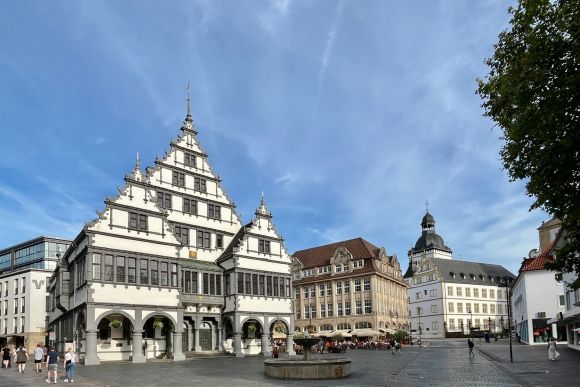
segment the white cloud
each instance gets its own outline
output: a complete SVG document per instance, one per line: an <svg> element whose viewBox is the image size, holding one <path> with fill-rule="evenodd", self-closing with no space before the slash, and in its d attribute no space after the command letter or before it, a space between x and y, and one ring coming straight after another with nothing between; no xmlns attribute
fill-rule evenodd
<svg viewBox="0 0 580 387"><path fill-rule="evenodd" d="M318 78L317 95L315 107L315 115L318 108L318 106L321 92L326 74L330 61L331 54L334 46L335 40L337 36L339 28L344 6L344 0L340 0L337 5L335 10L335 14L327 37L324 49L322 55L318 74Z"/></svg>
<svg viewBox="0 0 580 387"><path fill-rule="evenodd" d="M275 179L275 183L278 184L285 186L290 185L296 182L298 178L294 173L287 173Z"/></svg>
<svg viewBox="0 0 580 387"><path fill-rule="evenodd" d="M263 11L258 14L258 19L262 28L272 35L276 33L280 25L289 14L292 2L292 0L272 0L269 2L269 6L267 10Z"/></svg>

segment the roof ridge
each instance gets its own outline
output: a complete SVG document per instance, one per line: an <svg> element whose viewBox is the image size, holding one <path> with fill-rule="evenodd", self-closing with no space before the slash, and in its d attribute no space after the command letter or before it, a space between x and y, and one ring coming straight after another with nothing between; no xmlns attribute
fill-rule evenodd
<svg viewBox="0 0 580 387"><path fill-rule="evenodd" d="M357 238L353 238L341 241L329 243L324 245L321 245L304 249L295 251L292 255L296 254L297 253L311 250L316 249L318 249L331 246L333 245L342 244L348 242L355 241L358 239L365 240L361 237L355 237Z"/></svg>

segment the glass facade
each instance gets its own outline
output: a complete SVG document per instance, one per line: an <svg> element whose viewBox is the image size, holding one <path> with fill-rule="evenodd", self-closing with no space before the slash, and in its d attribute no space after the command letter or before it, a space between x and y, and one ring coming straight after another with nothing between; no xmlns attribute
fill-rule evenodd
<svg viewBox="0 0 580 387"><path fill-rule="evenodd" d="M63 254L71 244L65 241L62 243L55 241L47 241L46 238L38 238L29 245L24 247L18 246L4 250L0 256L0 272L6 272L18 269L18 270L30 268L53 270L56 267L57 253Z"/></svg>

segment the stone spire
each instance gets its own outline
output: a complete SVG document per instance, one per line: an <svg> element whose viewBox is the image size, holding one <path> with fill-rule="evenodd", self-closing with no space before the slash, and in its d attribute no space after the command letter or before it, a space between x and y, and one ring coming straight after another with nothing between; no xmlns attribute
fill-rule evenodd
<svg viewBox="0 0 580 387"><path fill-rule="evenodd" d="M193 122L191 114L190 99L190 84L188 81L187 94L187 114L182 126L182 130L187 130L193 132L194 134L198 134L197 133L194 128Z"/></svg>
<svg viewBox="0 0 580 387"><path fill-rule="evenodd" d="M135 161L135 165L130 175L132 178L138 181L142 181L143 179L143 174L141 170L141 161L139 152L137 152Z"/></svg>
<svg viewBox="0 0 580 387"><path fill-rule="evenodd" d="M264 193L262 192L261 196L261 200L260 205L257 209L255 214L258 216L269 217L271 217L272 216L266 205L264 197Z"/></svg>

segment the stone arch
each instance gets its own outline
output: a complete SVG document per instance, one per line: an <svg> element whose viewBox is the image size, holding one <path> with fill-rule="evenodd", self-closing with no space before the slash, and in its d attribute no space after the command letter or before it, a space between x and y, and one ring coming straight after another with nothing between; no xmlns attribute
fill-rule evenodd
<svg viewBox="0 0 580 387"><path fill-rule="evenodd" d="M157 316L162 316L168 318L173 325L174 329L178 329L181 325L182 324L178 324L174 317L170 314L164 311L155 311L148 313L142 317L142 325L139 329L144 329L145 323L151 318Z"/></svg>
<svg viewBox="0 0 580 387"><path fill-rule="evenodd" d="M249 321L254 321L260 324L260 328L264 329L264 325L263 323L259 318L255 317L248 317L240 321L240 326L242 327Z"/></svg>
<svg viewBox="0 0 580 387"><path fill-rule="evenodd" d="M109 310L104 312L98 315L95 319L95 326L98 326L103 318L105 318L110 315L113 314L118 314L123 316L129 320L133 327L135 327L135 321L133 317L126 312L122 310L115 310L111 309Z"/></svg>
<svg viewBox="0 0 580 387"><path fill-rule="evenodd" d="M328 331L328 330L332 331L334 329L333 325L328 323L323 323L325 324L321 324L319 328L321 332L322 331Z"/></svg>
<svg viewBox="0 0 580 387"><path fill-rule="evenodd" d="M250 317L245 319L241 322L242 339L252 339L261 337L264 332L264 327L262 322L257 318ZM254 330L251 329L252 325L254 328Z"/></svg>
<svg viewBox="0 0 580 387"><path fill-rule="evenodd" d="M277 326L283 325L285 329L286 330L282 333L286 333L286 334L290 332L290 325L283 319L278 318L276 319L271 321L269 325L269 331L272 333L276 325Z"/></svg>

